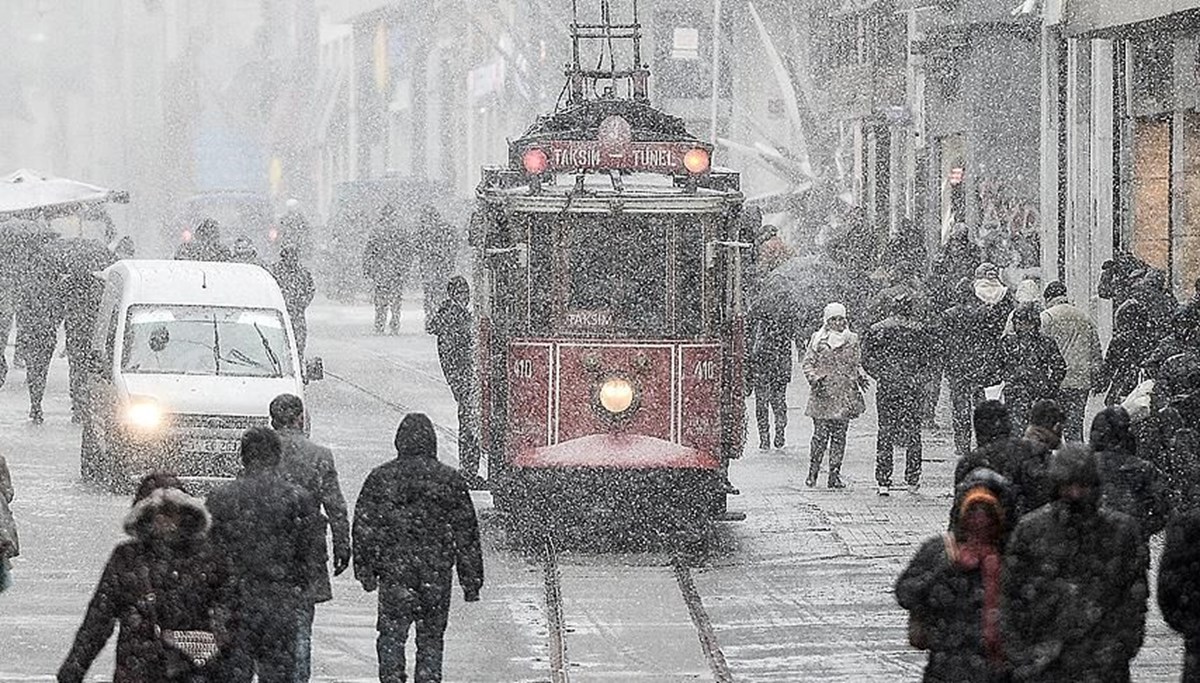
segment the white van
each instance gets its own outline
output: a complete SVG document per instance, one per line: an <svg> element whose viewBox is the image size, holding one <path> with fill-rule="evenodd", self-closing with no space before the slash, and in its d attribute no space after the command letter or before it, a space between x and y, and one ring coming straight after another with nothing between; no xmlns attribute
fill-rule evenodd
<svg viewBox="0 0 1200 683"><path fill-rule="evenodd" d="M97 274L105 284L93 340L92 371L88 377L88 405L83 416L80 471L84 479L124 491L148 471L168 470L187 480L217 480L234 476L240 470L240 435L249 427L269 424L268 403L283 392L303 396L304 376L295 351L295 338L279 286L268 272L257 265L169 260L124 260ZM314 359L309 377L319 380L320 359Z"/></svg>

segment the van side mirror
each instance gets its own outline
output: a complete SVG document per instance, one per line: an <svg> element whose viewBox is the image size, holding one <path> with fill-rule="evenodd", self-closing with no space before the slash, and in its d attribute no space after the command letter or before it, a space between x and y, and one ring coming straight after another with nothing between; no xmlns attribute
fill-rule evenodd
<svg viewBox="0 0 1200 683"><path fill-rule="evenodd" d="M303 377L305 383L312 381L322 381L325 377L323 359L320 357L314 357L309 359L305 363Z"/></svg>

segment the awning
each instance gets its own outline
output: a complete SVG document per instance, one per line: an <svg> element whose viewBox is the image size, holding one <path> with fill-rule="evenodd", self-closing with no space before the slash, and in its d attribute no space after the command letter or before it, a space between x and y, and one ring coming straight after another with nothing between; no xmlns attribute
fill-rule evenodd
<svg viewBox="0 0 1200 683"><path fill-rule="evenodd" d="M0 215L16 215L35 214L46 217L75 213L87 206L110 202L125 203L129 200L127 192L113 190L77 181L45 175L28 169L22 169L0 179Z"/></svg>

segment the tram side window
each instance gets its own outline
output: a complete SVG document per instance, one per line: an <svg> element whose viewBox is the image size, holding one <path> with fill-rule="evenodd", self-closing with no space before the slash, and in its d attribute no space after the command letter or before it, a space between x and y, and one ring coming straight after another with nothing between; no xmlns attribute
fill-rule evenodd
<svg viewBox="0 0 1200 683"><path fill-rule="evenodd" d="M704 228L702 223L685 219L680 223L676 267L676 332L679 336L692 338L701 336L704 332L704 324L706 317L704 309L704 253L705 249Z"/></svg>
<svg viewBox="0 0 1200 683"><path fill-rule="evenodd" d="M589 217L575 216L568 228L568 288L566 304L567 312L594 312L598 314L597 326L638 333L664 333L667 325L666 275L666 225L653 223L642 217L620 216ZM612 320L607 326L604 319L609 316Z"/></svg>

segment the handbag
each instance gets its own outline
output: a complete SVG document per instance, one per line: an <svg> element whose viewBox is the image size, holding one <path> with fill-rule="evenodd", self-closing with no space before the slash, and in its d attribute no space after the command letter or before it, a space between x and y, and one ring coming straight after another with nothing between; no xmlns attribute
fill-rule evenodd
<svg viewBox="0 0 1200 683"><path fill-rule="evenodd" d="M219 655L220 649L215 633L205 630L174 630L161 628L158 617L157 597L149 580L149 570L145 574L145 582L148 589L145 600L149 606L148 614L155 636L163 646L168 656L167 667L168 673L174 675L184 671L202 669Z"/></svg>

